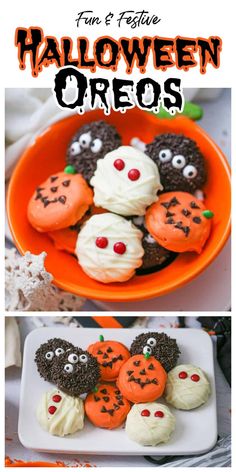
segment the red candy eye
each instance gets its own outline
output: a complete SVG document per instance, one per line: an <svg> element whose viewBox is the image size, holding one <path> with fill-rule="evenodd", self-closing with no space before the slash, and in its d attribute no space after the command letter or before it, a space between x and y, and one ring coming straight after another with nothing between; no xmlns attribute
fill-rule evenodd
<svg viewBox="0 0 236 472"><path fill-rule="evenodd" d="M126 251L126 245L122 242L118 242L114 244L113 248L114 252L121 255L125 253Z"/></svg>
<svg viewBox="0 0 236 472"><path fill-rule="evenodd" d="M55 403L59 403L61 400L62 399L60 395L54 395L52 398L52 399Z"/></svg>
<svg viewBox="0 0 236 472"><path fill-rule="evenodd" d="M164 413L161 411L156 411L154 415L156 417L163 418L164 417Z"/></svg>
<svg viewBox="0 0 236 472"><path fill-rule="evenodd" d="M106 248L108 244L108 239L105 237L98 237L96 240L96 246L102 249Z"/></svg>
<svg viewBox="0 0 236 472"><path fill-rule="evenodd" d="M125 164L123 160L121 159L116 159L113 164L115 168L119 171L123 170L125 166Z"/></svg>
<svg viewBox="0 0 236 472"><path fill-rule="evenodd" d="M140 175L140 171L137 169L131 169L128 173L128 178L133 181L135 181L139 179Z"/></svg>
<svg viewBox="0 0 236 472"><path fill-rule="evenodd" d="M179 373L179 378L182 379L186 379L188 376L186 372L184 371L183 371Z"/></svg>
<svg viewBox="0 0 236 472"><path fill-rule="evenodd" d="M191 380L195 382L197 382L201 379L200 378L198 374L194 374L191 376Z"/></svg>
<svg viewBox="0 0 236 472"><path fill-rule="evenodd" d="M146 409L144 409L143 411L142 409L141 416L149 417L150 415L150 411Z"/></svg>
<svg viewBox="0 0 236 472"><path fill-rule="evenodd" d="M50 406L48 409L49 414L53 415L56 411L58 409L54 406Z"/></svg>

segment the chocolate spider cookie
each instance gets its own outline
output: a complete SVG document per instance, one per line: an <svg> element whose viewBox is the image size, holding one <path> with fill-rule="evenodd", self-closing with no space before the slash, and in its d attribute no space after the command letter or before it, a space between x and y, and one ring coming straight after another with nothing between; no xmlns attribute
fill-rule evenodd
<svg viewBox="0 0 236 472"><path fill-rule="evenodd" d="M73 166L76 172L81 173L87 182L89 182L95 171L97 166L97 160L102 158L109 152L117 148L121 145L121 138L114 126L111 125L106 122L101 120L102 121L93 122L86 124L79 129L70 142L67 151L67 164Z"/></svg>
<svg viewBox="0 0 236 472"><path fill-rule="evenodd" d="M59 338L54 338L49 340L38 348L35 354L35 360L37 367L37 369L41 377L50 382L52 382L52 368L54 364L58 361L60 356L67 352L74 347L72 343Z"/></svg>
<svg viewBox="0 0 236 472"><path fill-rule="evenodd" d="M152 142L146 145L146 153L157 165L159 170L161 182L165 192L177 190L193 193L198 189L201 189L207 178L206 168L204 158L196 142L181 134L166 133L156 136Z"/></svg>
<svg viewBox="0 0 236 472"><path fill-rule="evenodd" d="M131 407L129 401L124 397L116 386L109 385L103 384L98 387L95 392L91 392L86 398L85 403L85 411L90 421L96 426L101 428L112 429L116 428L122 424L125 420L128 413Z"/></svg>
<svg viewBox="0 0 236 472"><path fill-rule="evenodd" d="M88 352L94 356L97 360L99 364L101 372L101 380L110 382L115 380L118 376L121 366L127 361L130 356L129 350L121 343L116 341L104 341L102 334L99 341L93 344L88 347Z"/></svg>
<svg viewBox="0 0 236 472"><path fill-rule="evenodd" d="M150 402L155 400L163 394L165 387L167 376L166 372L160 363L155 357L151 356L148 354L135 355L129 358L127 362L121 367L117 383L117 385L124 397L134 403Z"/></svg>
<svg viewBox="0 0 236 472"><path fill-rule="evenodd" d="M180 353L180 351L175 339L171 338L164 333L152 332L144 333L137 336L134 340L131 345L130 350L132 356L138 354L144 354L148 353L156 358L162 365L167 372L176 366Z"/></svg>
<svg viewBox="0 0 236 472"><path fill-rule="evenodd" d="M81 348L73 347L70 352L66 352L62 355L57 363L53 365L52 374L53 381L57 386L60 389L66 393L75 397L92 390L96 385L100 377L100 370L96 358L91 355L86 351L82 350Z"/></svg>

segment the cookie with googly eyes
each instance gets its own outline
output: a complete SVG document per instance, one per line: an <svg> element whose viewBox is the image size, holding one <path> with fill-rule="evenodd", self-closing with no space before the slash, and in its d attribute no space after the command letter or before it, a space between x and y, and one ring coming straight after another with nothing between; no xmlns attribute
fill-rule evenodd
<svg viewBox="0 0 236 472"><path fill-rule="evenodd" d="M99 365L96 358L80 348L74 347L68 352L66 352L60 357L58 362L53 365L52 372L52 379L59 389L68 394L77 397L92 390L96 385L101 377Z"/></svg>
<svg viewBox="0 0 236 472"><path fill-rule="evenodd" d="M162 365L167 373L169 371L176 366L180 353L179 348L175 339L170 337L166 333L150 332L147 333L143 333L137 336L134 340L131 345L130 350L132 356L138 354L148 354L155 357Z"/></svg>
<svg viewBox="0 0 236 472"><path fill-rule="evenodd" d="M38 348L35 354L35 362L37 366L37 369L41 377L43 377L47 381L52 382L52 367L59 359L64 353L68 353L74 347L73 344L65 340L58 338L54 338L49 340Z"/></svg>
<svg viewBox="0 0 236 472"><path fill-rule="evenodd" d="M180 134L167 133L156 136L152 142L146 145L145 153L157 164L159 170L161 182L165 192L177 190L188 192L193 194L197 189L201 189L207 178L207 172L204 158L196 142Z"/></svg>
<svg viewBox="0 0 236 472"><path fill-rule="evenodd" d="M81 127L73 137L68 147L66 160L68 165L72 165L77 173L82 174L88 184L96 169L97 160L103 158L105 154L117 148L121 145L121 138L114 126L111 125L106 122L101 120L102 121L92 122Z"/></svg>
<svg viewBox="0 0 236 472"><path fill-rule="evenodd" d="M211 393L211 389L209 381L204 371L200 368L190 364L185 365L178 365L168 373L167 381L165 391L165 398L167 403L168 403L177 409L186 410L191 410L200 406L206 403Z"/></svg>

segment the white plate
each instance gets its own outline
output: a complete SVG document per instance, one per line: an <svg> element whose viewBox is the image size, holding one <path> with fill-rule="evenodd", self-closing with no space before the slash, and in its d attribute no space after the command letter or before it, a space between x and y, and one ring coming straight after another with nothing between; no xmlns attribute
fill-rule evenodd
<svg viewBox="0 0 236 472"><path fill-rule="evenodd" d="M136 335L149 330L145 329L113 329L41 328L32 331L27 337L25 342L22 375L18 430L20 440L26 448L49 452L116 455L180 455L199 454L209 450L216 444L217 434L216 403L212 342L210 338L204 331L192 329L162 329L170 336L176 338L181 351L180 363L187 363L194 364L204 369L211 383L212 393L208 402L200 408L190 411L182 411L171 408L176 417L176 428L169 442L155 447L144 447L130 440L127 436L123 427L110 431L95 427L86 419L84 430L64 438L53 436L42 430L37 422L35 414L36 407L43 392L50 390L54 387L39 377L34 360L34 354L39 345L54 337L59 337L67 340L83 348L98 340L99 334L103 334L105 339L112 339L120 341L129 346Z"/></svg>

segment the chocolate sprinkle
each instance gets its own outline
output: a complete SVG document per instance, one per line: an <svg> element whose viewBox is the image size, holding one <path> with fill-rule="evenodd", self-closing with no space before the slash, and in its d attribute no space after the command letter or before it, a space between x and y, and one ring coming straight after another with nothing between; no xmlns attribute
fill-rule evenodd
<svg viewBox="0 0 236 472"><path fill-rule="evenodd" d="M197 224L200 224L201 222L201 218L196 216L194 217L193 218L193 222Z"/></svg>
<svg viewBox="0 0 236 472"><path fill-rule="evenodd" d="M60 203L65 204L66 202L66 196L62 195L58 198L58 201L60 201Z"/></svg>
<svg viewBox="0 0 236 472"><path fill-rule="evenodd" d="M172 368L176 366L179 357L180 351L176 342L176 340L171 338L164 333L152 332L147 333L143 333L137 336L131 345L130 351L132 356L139 354L143 354L143 349L147 344L148 339L152 337L156 340L156 346L152 348L152 356L156 358L162 365L168 373ZM147 367L148 370L154 370L155 368L152 362Z"/></svg>
<svg viewBox="0 0 236 472"><path fill-rule="evenodd" d="M74 347L73 344L59 338L54 338L49 340L45 343L40 345L35 354L35 358L34 360L37 366L37 369L41 377L50 382L52 381L52 367L54 362L58 362L59 357L55 356L49 361L45 358L46 352L54 352L58 348L63 348L66 352L66 350Z"/></svg>
<svg viewBox="0 0 236 472"><path fill-rule="evenodd" d="M193 201L190 202L190 207L193 209L200 209L200 207Z"/></svg>

